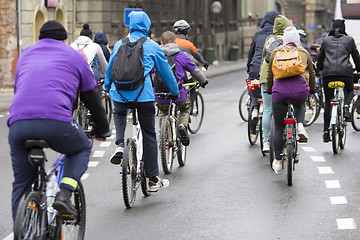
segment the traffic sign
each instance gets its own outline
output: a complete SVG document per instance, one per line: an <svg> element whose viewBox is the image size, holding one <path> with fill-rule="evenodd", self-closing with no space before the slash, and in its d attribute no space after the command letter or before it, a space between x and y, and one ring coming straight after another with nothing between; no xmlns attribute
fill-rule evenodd
<svg viewBox="0 0 360 240"><path fill-rule="evenodd" d="M124 24L125 26L129 26L130 22L130 14L134 11L142 11L142 9L136 8L125 8L124 11Z"/></svg>

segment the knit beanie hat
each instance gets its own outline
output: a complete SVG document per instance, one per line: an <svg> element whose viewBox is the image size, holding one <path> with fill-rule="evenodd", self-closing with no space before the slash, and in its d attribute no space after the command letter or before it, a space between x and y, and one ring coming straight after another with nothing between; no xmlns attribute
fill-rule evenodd
<svg viewBox="0 0 360 240"><path fill-rule="evenodd" d="M41 27L40 32L39 39L49 38L59 40L66 40L67 38L67 32L61 23L58 22L54 20L49 20L51 21L48 21Z"/></svg>
<svg viewBox="0 0 360 240"><path fill-rule="evenodd" d="M290 26L290 27L285 28L283 38L283 44L285 45L289 43L293 43L297 45L298 47L300 44L300 38L299 34L297 30L294 26Z"/></svg>
<svg viewBox="0 0 360 240"><path fill-rule="evenodd" d="M83 28L80 33L80 36L87 36L91 39L93 38L93 34L88 24L86 22L83 26Z"/></svg>
<svg viewBox="0 0 360 240"><path fill-rule="evenodd" d="M341 19L335 19L334 21L333 19L332 28L332 29L336 29L336 28L343 32L345 32L345 20Z"/></svg>

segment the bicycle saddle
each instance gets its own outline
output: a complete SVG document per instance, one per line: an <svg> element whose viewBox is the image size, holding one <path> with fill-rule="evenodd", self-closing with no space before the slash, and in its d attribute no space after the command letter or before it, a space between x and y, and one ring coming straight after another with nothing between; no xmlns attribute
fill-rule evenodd
<svg viewBox="0 0 360 240"><path fill-rule="evenodd" d="M340 81L332 81L328 83L328 87L331 88L343 88L345 85L345 83Z"/></svg>
<svg viewBox="0 0 360 240"><path fill-rule="evenodd" d="M42 139L36 140L30 139L32 140L26 140L24 144L24 145L27 149L38 148L42 149L44 148L48 148L49 146L48 142Z"/></svg>

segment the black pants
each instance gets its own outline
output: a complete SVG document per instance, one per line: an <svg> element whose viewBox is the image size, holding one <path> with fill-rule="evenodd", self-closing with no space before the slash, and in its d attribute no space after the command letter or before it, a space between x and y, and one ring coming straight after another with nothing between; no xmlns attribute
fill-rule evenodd
<svg viewBox="0 0 360 240"><path fill-rule="evenodd" d="M344 92L344 105L348 105L349 106L351 102L354 95L354 89L353 78L351 77L328 77L323 79L323 86L325 98L324 111L324 131L328 131L329 129L331 114L331 107L330 103L334 96L334 89L328 87L328 83L332 81L341 81L345 83L345 86L343 90Z"/></svg>

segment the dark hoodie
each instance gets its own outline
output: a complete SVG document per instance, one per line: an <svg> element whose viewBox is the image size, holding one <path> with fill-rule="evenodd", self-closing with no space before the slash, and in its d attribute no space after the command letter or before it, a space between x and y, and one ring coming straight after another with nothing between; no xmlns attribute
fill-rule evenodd
<svg viewBox="0 0 360 240"><path fill-rule="evenodd" d="M102 50L107 61L108 62L109 62L110 54L110 52L108 48L107 49L108 40L106 34L103 32L97 32L94 39L94 42L99 44Z"/></svg>
<svg viewBox="0 0 360 240"><path fill-rule="evenodd" d="M265 40L269 35L273 34L273 26L275 18L280 14L276 11L268 11L265 15L260 26L260 28L255 34L248 53L247 70L247 71L249 75L252 79L259 79L260 68L262 60L262 56L263 48L265 41Z"/></svg>

